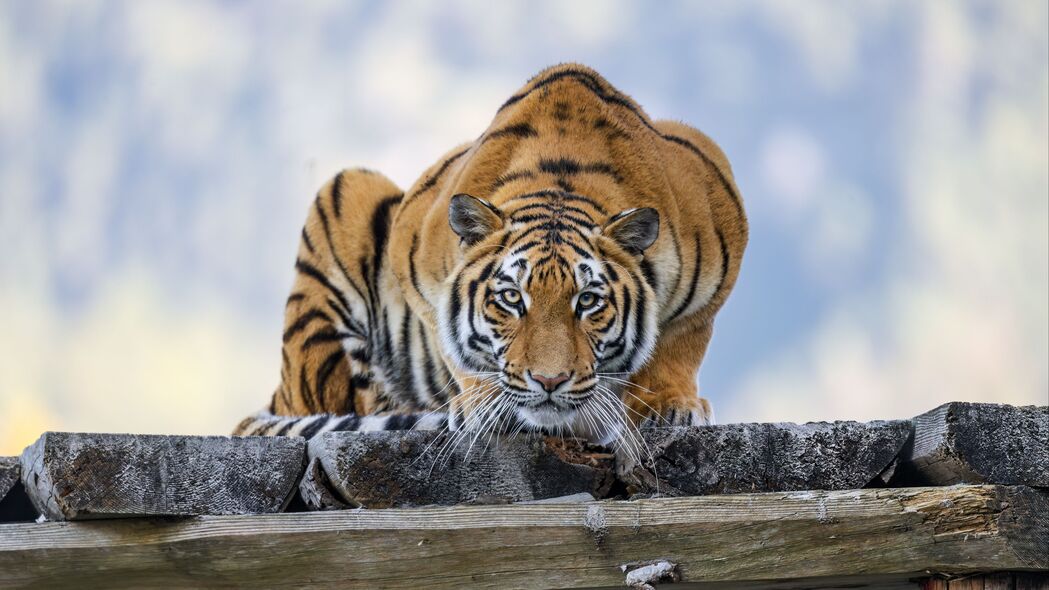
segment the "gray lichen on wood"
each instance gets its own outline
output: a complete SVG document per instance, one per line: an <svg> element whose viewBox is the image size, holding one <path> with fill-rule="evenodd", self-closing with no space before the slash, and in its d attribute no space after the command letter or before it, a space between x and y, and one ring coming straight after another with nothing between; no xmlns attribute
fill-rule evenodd
<svg viewBox="0 0 1049 590"><path fill-rule="evenodd" d="M654 429L643 433L652 455L635 482L638 492L677 495L697 495L771 491L852 489L866 486L891 464L910 436L911 429L909 421L844 422L799 424L785 423L735 424L707 427L685 427Z"/></svg>
<svg viewBox="0 0 1049 590"><path fill-rule="evenodd" d="M19 457L0 456L0 501L2 501L20 479L20 468Z"/></svg>
<svg viewBox="0 0 1049 590"><path fill-rule="evenodd" d="M495 441L487 451L449 444L449 435L435 432L416 432L325 433L310 441L307 455L321 470L324 478L314 476L314 481L321 480L344 502L352 506L373 508L471 503L506 503L557 497L586 492L604 498L612 483L612 454L588 448L580 441L531 436Z"/></svg>
<svg viewBox="0 0 1049 590"><path fill-rule="evenodd" d="M305 442L302 438L278 437L222 437L55 433L50 431L25 450L21 458L22 479L33 505L49 519L64 520L129 517L151 515L244 514L279 512L290 499L303 469Z"/></svg>
<svg viewBox="0 0 1049 590"><path fill-rule="evenodd" d="M951 402L913 419L915 432L913 444L904 449L895 479L897 485L950 485L960 483L993 483L1009 485L1022 484L1049 488L1049 406L1014 406L998 404Z"/></svg>

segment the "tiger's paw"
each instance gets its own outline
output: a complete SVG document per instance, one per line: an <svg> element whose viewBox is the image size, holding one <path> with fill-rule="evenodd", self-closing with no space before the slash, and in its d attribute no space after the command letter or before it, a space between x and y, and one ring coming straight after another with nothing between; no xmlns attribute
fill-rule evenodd
<svg viewBox="0 0 1049 590"><path fill-rule="evenodd" d="M642 417L638 422L638 428L666 427L675 426L701 426L714 424L714 417L712 409L709 403L705 398L697 397L691 397L661 404L657 403L649 403L646 407L636 410L636 415Z"/></svg>

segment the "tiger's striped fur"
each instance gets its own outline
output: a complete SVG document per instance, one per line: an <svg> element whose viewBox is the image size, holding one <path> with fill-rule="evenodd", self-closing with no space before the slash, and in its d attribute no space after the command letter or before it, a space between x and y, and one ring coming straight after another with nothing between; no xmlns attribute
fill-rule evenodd
<svg viewBox="0 0 1049 590"><path fill-rule="evenodd" d="M647 420L679 424L712 422L709 404L697 394L695 378L711 335L714 317L735 284L747 239L747 218L726 157L708 137L683 123L650 120L635 102L588 68L569 63L542 71L501 106L489 128L476 140L452 150L427 170L405 195L381 174L363 170L345 170L320 191L305 223L296 266L298 272L286 312L281 384L267 410L240 423L237 433L314 435L320 431L368 428L546 428L608 442L622 439L625 430Z"/></svg>

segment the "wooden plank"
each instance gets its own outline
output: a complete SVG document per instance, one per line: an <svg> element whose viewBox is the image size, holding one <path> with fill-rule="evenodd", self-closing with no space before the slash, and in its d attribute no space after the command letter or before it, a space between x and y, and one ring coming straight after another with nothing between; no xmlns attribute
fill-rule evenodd
<svg viewBox="0 0 1049 590"><path fill-rule="evenodd" d="M161 515L242 514L277 512L290 500L304 466L305 440L300 438L275 437L168 436L117 434L83 434L48 432L26 450L21 457L22 479L29 497L40 512L53 521Z"/></svg>
<svg viewBox="0 0 1049 590"><path fill-rule="evenodd" d="M958 486L954 487L771 493L565 504L538 504L375 510L366 509L250 516L220 516L173 520L136 520L0 525L0 587L44 586L53 588L177 586L367 588L621 588L625 578L621 564L664 559L675 564L683 583L697 587L762 587L762 581L780 580L786 589L793 580L848 576L900 581L936 573L953 574L1007 570L1044 570L1049 567L1049 493L1024 487Z"/></svg>
<svg viewBox="0 0 1049 590"><path fill-rule="evenodd" d="M325 433L311 440L307 449L311 465L301 487L301 495L312 508L329 508L345 506L376 508L473 503L510 503L586 493L599 497L606 495L613 482L613 456L605 451L592 448L577 440L530 436L494 441L488 451L470 447L469 440L457 446L453 435L434 432L415 431L411 432L339 432ZM321 481L329 487L328 491L319 488Z"/></svg>
<svg viewBox="0 0 1049 590"><path fill-rule="evenodd" d="M904 449L892 485L950 485L960 483L989 483L1049 487L1049 406L1014 406L999 404L952 402L943 405L914 419L914 441Z"/></svg>
<svg viewBox="0 0 1049 590"><path fill-rule="evenodd" d="M699 495L771 491L856 489L864 487L890 466L911 435L910 421L876 421L868 423L841 421L801 424L781 423L733 424L704 427L659 428L643 432L650 460L634 471L631 491L669 495Z"/></svg>

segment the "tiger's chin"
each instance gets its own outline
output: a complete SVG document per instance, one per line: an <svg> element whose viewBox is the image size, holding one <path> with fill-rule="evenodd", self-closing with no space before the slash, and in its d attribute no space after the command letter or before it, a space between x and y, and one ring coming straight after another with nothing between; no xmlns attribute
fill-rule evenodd
<svg viewBox="0 0 1049 590"><path fill-rule="evenodd" d="M524 406L517 408L518 415L525 423L540 429L564 429L569 427L573 424L576 417L577 411L570 408L562 408L551 402L547 401L535 406Z"/></svg>
<svg viewBox="0 0 1049 590"><path fill-rule="evenodd" d="M620 424L604 424L591 420L585 420L580 412L575 409L558 406L552 402L546 402L537 406L523 406L518 408L517 413L520 419L537 430L552 434L560 434L582 438L599 445L608 445L618 439L620 432Z"/></svg>

